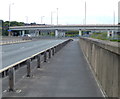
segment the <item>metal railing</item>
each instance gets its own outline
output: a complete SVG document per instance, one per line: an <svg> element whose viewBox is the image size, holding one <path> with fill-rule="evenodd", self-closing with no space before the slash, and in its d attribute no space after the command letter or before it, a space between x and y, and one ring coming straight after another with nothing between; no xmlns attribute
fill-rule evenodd
<svg viewBox="0 0 120 99"><path fill-rule="evenodd" d="M6 67L6 68L1 69L0 72L0 77L3 78L8 77L8 84L9 88L8 91L14 91L15 81L15 71L24 66L25 65L21 65L22 63L26 64L26 67L25 68L27 69L26 74L27 77L31 77L31 61L35 58L37 61L37 67L35 68L41 68L41 57L43 57L43 62L47 62L47 60L53 56L55 56L53 55L57 52L69 42L73 40L72 39L68 39L70 40L67 40L59 44L53 46L42 51L35 54L20 61L16 63Z"/></svg>

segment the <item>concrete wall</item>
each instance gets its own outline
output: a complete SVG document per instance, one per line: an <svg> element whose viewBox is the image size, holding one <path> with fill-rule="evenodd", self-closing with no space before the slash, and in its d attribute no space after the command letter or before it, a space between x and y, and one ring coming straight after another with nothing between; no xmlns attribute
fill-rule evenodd
<svg viewBox="0 0 120 99"><path fill-rule="evenodd" d="M120 47L118 43L108 41L104 41L90 38L85 38L81 37L79 41L84 54L88 60L88 61L90 64L99 83L104 91L107 95L107 96L112 97L119 97L120 99Z"/></svg>

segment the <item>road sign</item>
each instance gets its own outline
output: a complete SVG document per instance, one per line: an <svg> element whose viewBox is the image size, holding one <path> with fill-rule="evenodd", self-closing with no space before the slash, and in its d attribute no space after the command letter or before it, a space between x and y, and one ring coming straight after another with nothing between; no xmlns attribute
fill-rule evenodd
<svg viewBox="0 0 120 99"><path fill-rule="evenodd" d="M11 32L11 30L8 30L8 32Z"/></svg>

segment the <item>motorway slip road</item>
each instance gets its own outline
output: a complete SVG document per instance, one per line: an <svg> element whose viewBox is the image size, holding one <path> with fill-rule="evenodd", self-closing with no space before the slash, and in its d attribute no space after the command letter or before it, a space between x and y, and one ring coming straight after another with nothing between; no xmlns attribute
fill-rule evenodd
<svg viewBox="0 0 120 99"><path fill-rule="evenodd" d="M15 88L22 91L16 92L5 92L3 93L3 97L29 97L27 98L31 97L103 97L103 96L92 74L88 64L82 52L78 42L77 40L74 41L69 43L62 49L57 53L56 53L54 57L53 57L46 63L42 64L41 68L39 69L36 68L32 73L33 77L32 75L30 78L24 77L15 85ZM96 99L98 98L94 98Z"/></svg>
<svg viewBox="0 0 120 99"><path fill-rule="evenodd" d="M1 58L2 62L2 68L6 67L17 62L33 55L37 53L50 47L63 42L66 40L36 40L38 41L33 41L24 43L14 44L6 45L2 45L2 58L1 56L2 60Z"/></svg>

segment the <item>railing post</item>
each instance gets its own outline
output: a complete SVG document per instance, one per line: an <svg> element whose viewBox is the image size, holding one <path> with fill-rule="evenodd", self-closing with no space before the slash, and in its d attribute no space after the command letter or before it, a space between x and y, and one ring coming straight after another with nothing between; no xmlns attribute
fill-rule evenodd
<svg viewBox="0 0 120 99"><path fill-rule="evenodd" d="M31 59L29 59L26 61L27 67L27 77L30 77L31 70L30 66L31 62Z"/></svg>
<svg viewBox="0 0 120 99"><path fill-rule="evenodd" d="M56 45L54 48L54 53L56 53Z"/></svg>
<svg viewBox="0 0 120 99"><path fill-rule="evenodd" d="M15 78L15 75L14 68L10 68L9 71L9 91L14 91Z"/></svg>
<svg viewBox="0 0 120 99"><path fill-rule="evenodd" d="M1 74L1 78L5 76L5 72L3 71Z"/></svg>
<svg viewBox="0 0 120 99"><path fill-rule="evenodd" d="M47 52L45 50L44 55L44 62L47 62Z"/></svg>
<svg viewBox="0 0 120 99"><path fill-rule="evenodd" d="M57 53L57 46L55 46L55 53Z"/></svg>
<svg viewBox="0 0 120 99"><path fill-rule="evenodd" d="M54 48L52 48L52 54L54 57L55 52L54 54Z"/></svg>
<svg viewBox="0 0 120 99"><path fill-rule="evenodd" d="M60 45L59 47L60 43L57 47L57 53L60 49Z"/></svg>
<svg viewBox="0 0 120 99"><path fill-rule="evenodd" d="M51 49L49 49L49 58L51 58Z"/></svg>
<svg viewBox="0 0 120 99"><path fill-rule="evenodd" d="M41 63L40 56L39 54L37 57L37 68L40 68Z"/></svg>
<svg viewBox="0 0 120 99"><path fill-rule="evenodd" d="M60 50L63 46L63 44L60 44Z"/></svg>

